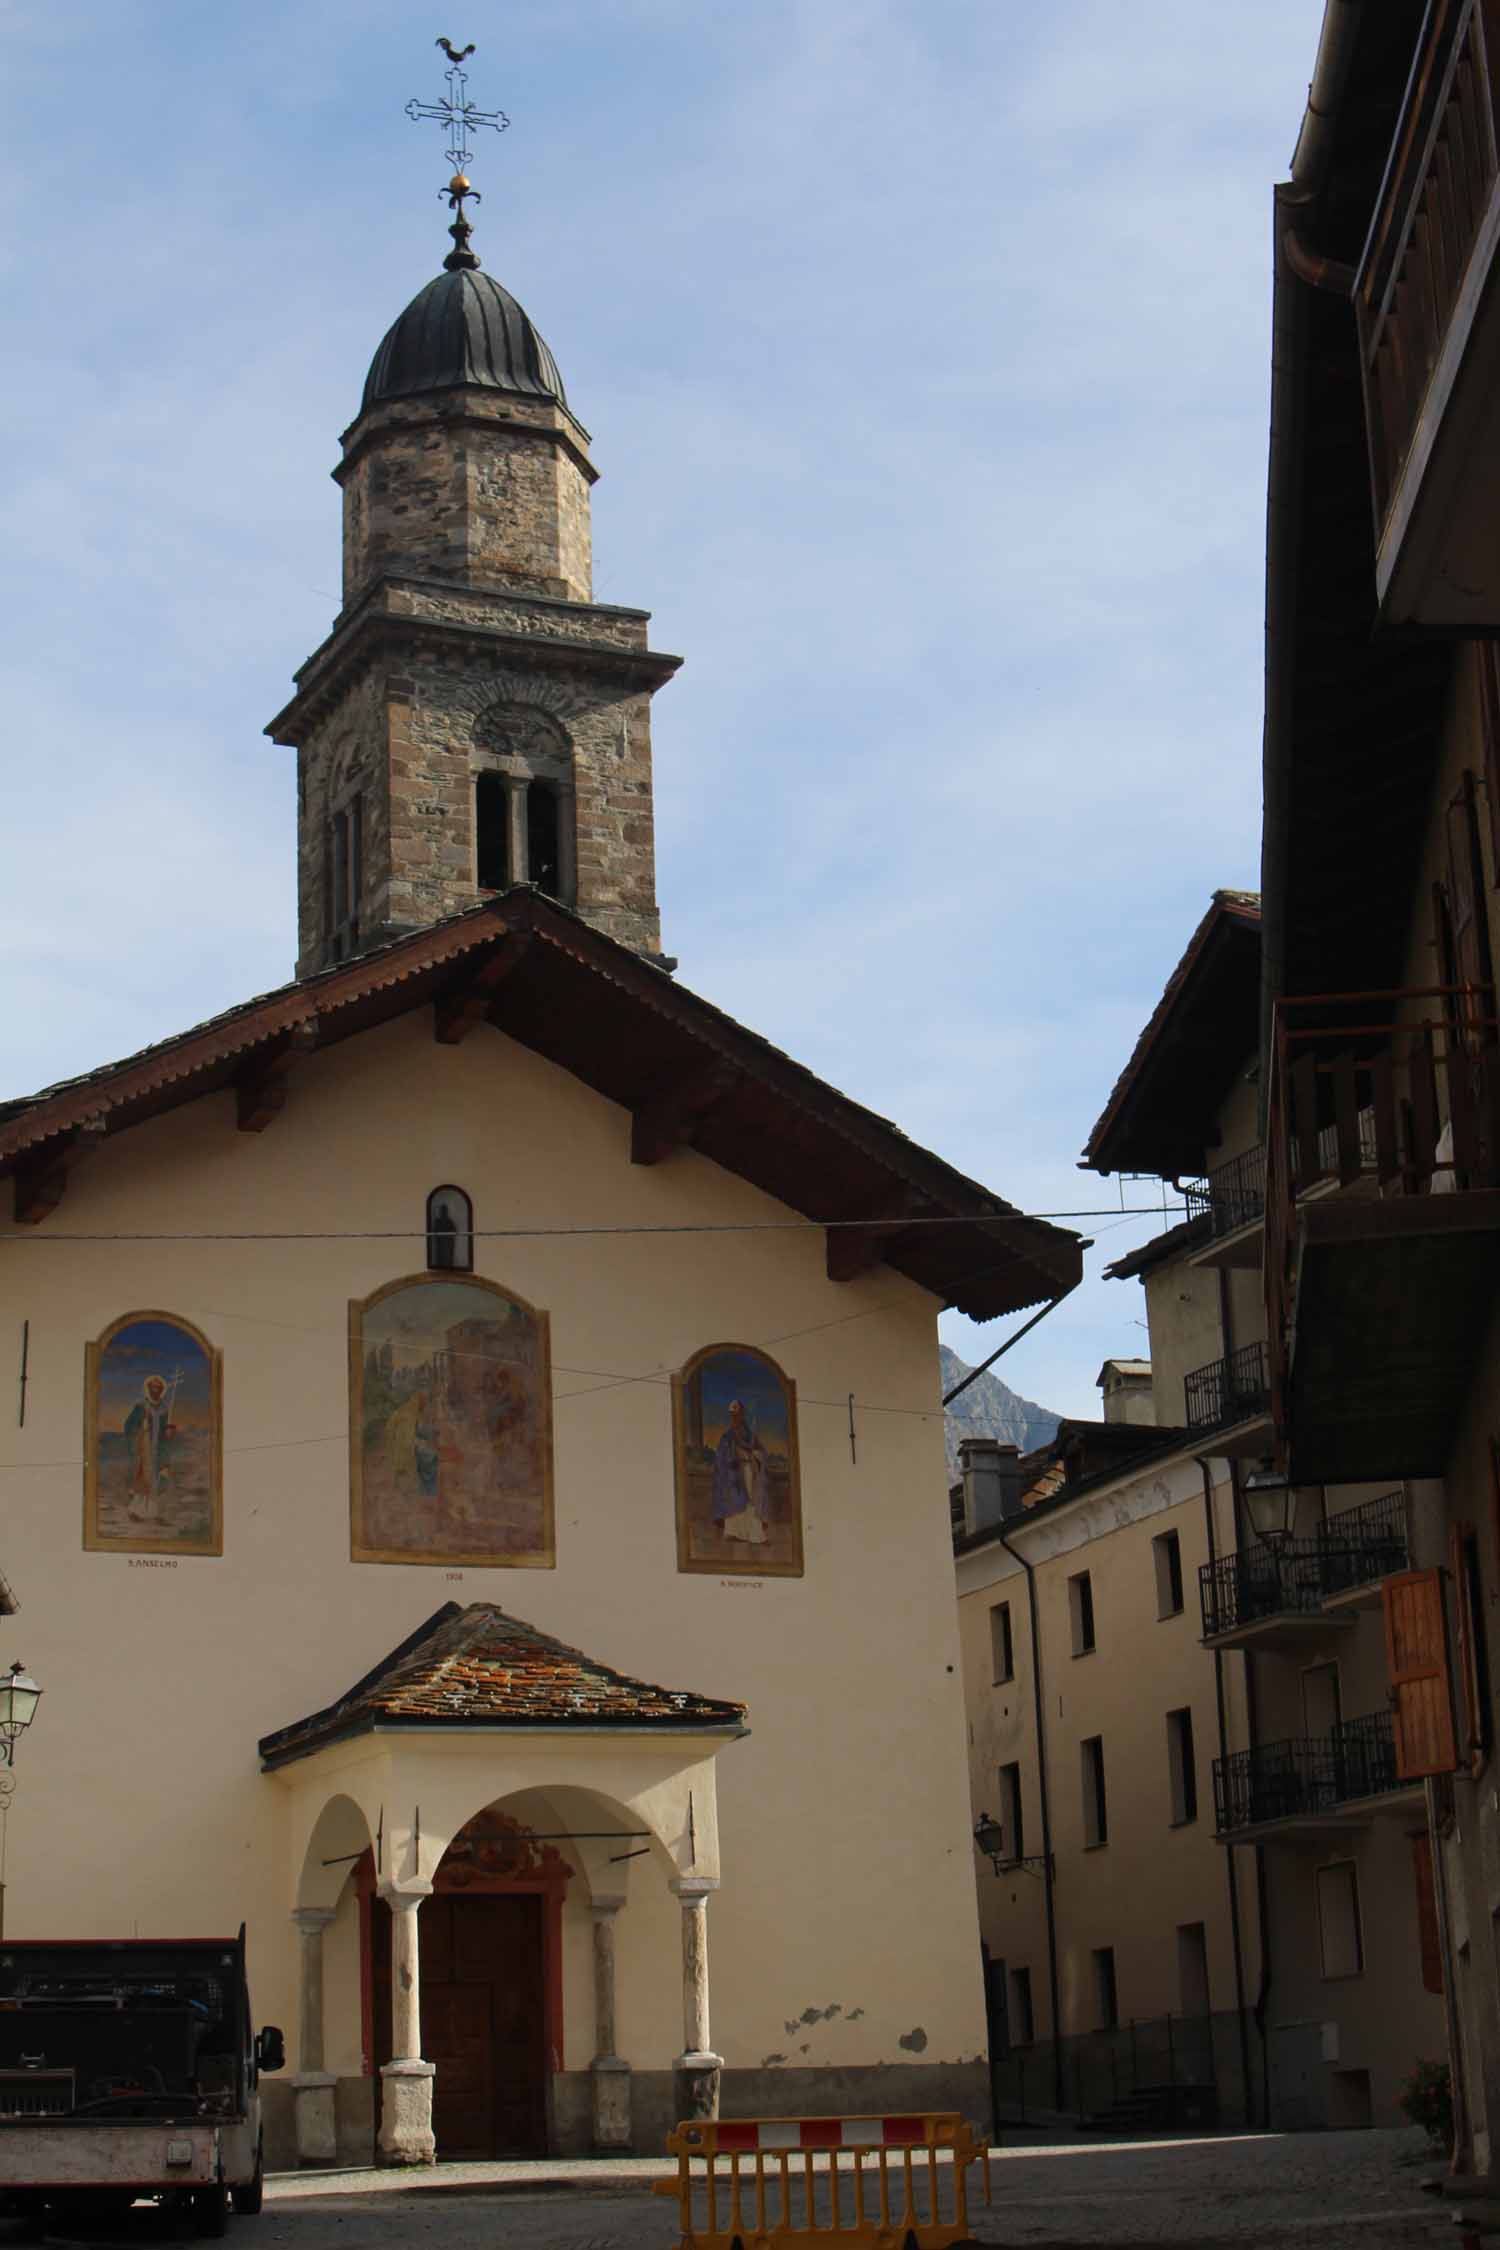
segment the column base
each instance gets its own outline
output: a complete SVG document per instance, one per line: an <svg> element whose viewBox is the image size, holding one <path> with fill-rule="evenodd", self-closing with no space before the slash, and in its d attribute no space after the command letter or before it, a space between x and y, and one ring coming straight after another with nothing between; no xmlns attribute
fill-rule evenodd
<svg viewBox="0 0 1500 2250"><path fill-rule="evenodd" d="M397 2060L382 2066L381 2121L375 2158L379 2166L408 2166L432 2164L435 2160L435 2141L432 2129L432 2085L436 2066L422 2059Z"/></svg>
<svg viewBox="0 0 1500 2250"><path fill-rule="evenodd" d="M600 2150L628 2149L632 2143L631 2110L631 2065L614 2055L595 2058L591 2066L593 2146Z"/></svg>
<svg viewBox="0 0 1500 2250"><path fill-rule="evenodd" d="M723 2061L718 2055L705 2051L684 2053L674 2062L674 2090L678 2122L716 2119L718 2115Z"/></svg>
<svg viewBox="0 0 1500 2250"><path fill-rule="evenodd" d="M336 2077L332 2073L311 2071L294 2074L290 2081L292 2091L296 2153L299 2166L332 2165L337 2157L335 2106Z"/></svg>

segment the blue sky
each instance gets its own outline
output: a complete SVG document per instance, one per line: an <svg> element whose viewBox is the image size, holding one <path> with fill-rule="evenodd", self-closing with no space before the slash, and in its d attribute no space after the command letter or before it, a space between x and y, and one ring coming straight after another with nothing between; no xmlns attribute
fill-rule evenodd
<svg viewBox="0 0 1500 2250"><path fill-rule="evenodd" d="M2 1L0 563L9 633L0 927L9 991L0 1093L22 1092L163 1035L289 975L294 944L292 759L260 734L337 610L339 511L329 474L376 342L443 255L442 134L401 114L443 87L436 32L478 42L470 93L514 122L475 154L477 250L543 329L595 444L597 594L654 610L654 641L688 660L656 705L658 849L665 938L687 982L1024 1208L1063 1211L1117 1200L1075 1158L1211 888L1257 881L1270 189L1290 158L1322 16L1321 0L1264 0L1253 10L1114 0L522 0L442 17L410 0ZM1100 1358L1143 1347L1139 1290L1094 1278L1150 1226L1095 1218L1087 1286L1001 1365L1012 1386L1062 1411L1095 1412ZM1002 1335L952 1318L943 1333L972 1359Z"/></svg>

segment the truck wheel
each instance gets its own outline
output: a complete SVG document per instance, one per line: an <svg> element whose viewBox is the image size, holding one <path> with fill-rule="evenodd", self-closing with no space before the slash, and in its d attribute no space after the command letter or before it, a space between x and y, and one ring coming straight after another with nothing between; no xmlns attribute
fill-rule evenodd
<svg viewBox="0 0 1500 2250"><path fill-rule="evenodd" d="M192 2191L192 2210L196 2235L200 2237L218 2239L226 2234L229 2221L229 2201L222 2184L208 2188Z"/></svg>
<svg viewBox="0 0 1500 2250"><path fill-rule="evenodd" d="M263 2202L263 2146L258 2142L255 2169L252 2177L248 2182L234 2186L231 2190L231 2198L235 2212L240 2215L251 2216L260 2214Z"/></svg>

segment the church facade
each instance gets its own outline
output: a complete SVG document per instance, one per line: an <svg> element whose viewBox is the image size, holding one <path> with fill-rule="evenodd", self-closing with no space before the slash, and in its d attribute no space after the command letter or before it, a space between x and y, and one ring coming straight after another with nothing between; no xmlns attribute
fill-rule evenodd
<svg viewBox="0 0 1500 2250"><path fill-rule="evenodd" d="M675 2116L987 2107L984 2022L937 1365L936 1313L952 1304L983 1320L1063 1294L1080 1270L1076 1238L1023 1216L683 987L660 952L652 835L650 701L678 661L650 650L645 613L591 600L588 441L533 324L473 260L463 228L453 256L382 342L343 451L345 606L269 732L298 754L299 939L297 980L146 1052L0 1109L2 1327L27 1367L22 1419L8 1437L6 1569L45 1706L22 1758L6 1873L12 1936L214 1936L245 1921L257 2015L287 2025L290 2070L266 2085L268 2165L656 2145Z"/></svg>

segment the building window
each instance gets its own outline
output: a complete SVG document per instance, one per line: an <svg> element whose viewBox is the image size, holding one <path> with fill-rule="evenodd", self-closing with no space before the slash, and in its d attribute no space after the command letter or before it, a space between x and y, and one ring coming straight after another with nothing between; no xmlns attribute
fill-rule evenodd
<svg viewBox="0 0 1500 2250"><path fill-rule="evenodd" d="M1080 1744L1082 1779L1084 1837L1085 1849L1106 1845L1108 1838L1107 1807L1102 1737L1085 1738Z"/></svg>
<svg viewBox="0 0 1500 2250"><path fill-rule="evenodd" d="M1011 1970L1009 2023L1011 2043L1016 2046L1031 2046L1035 2039L1035 2027L1031 1980L1031 1972L1028 1966Z"/></svg>
<svg viewBox="0 0 1500 2250"><path fill-rule="evenodd" d="M490 891L506 889L513 879L510 865L508 791L506 777L499 772L483 772L476 777L474 795L475 851L476 882L479 889Z"/></svg>
<svg viewBox="0 0 1500 2250"><path fill-rule="evenodd" d="M1186 2017L1207 2017L1210 2013L1208 1962L1205 1924L1198 1922L1177 1928L1180 2012Z"/></svg>
<svg viewBox="0 0 1500 2250"><path fill-rule="evenodd" d="M1329 1980L1361 1974L1364 1966L1356 1868L1352 1861L1342 1861L1317 1869L1315 1877L1323 1977Z"/></svg>
<svg viewBox="0 0 1500 2250"><path fill-rule="evenodd" d="M1155 1569L1158 1619L1163 1619L1181 1614L1184 1607L1182 1566L1179 1534L1174 1530L1154 1538L1152 1542L1153 1561Z"/></svg>
<svg viewBox="0 0 1500 2250"><path fill-rule="evenodd" d="M1014 1678L1014 1654L1010 1602L1002 1602L990 1608L990 1622L993 1678L996 1685L1008 1682Z"/></svg>
<svg viewBox="0 0 1500 2250"><path fill-rule="evenodd" d="M1101 2030L1111 2030L1117 2027L1119 2022L1118 1996L1114 1950L1111 1946L1093 1949L1093 1959L1098 2025Z"/></svg>
<svg viewBox="0 0 1500 2250"><path fill-rule="evenodd" d="M1193 1822L1197 1816L1197 1785L1191 1708L1184 1707L1167 1713L1167 1728L1172 1826L1178 1826Z"/></svg>
<svg viewBox="0 0 1500 2250"><path fill-rule="evenodd" d="M526 796L527 844L527 880L552 898L561 897L559 800L556 787L544 781L533 780L528 784Z"/></svg>
<svg viewBox="0 0 1500 2250"><path fill-rule="evenodd" d="M426 1214L427 1267L435 1271L471 1271L473 1264L473 1228L472 1205L467 1193L454 1186L448 1185L434 1189L428 1196Z"/></svg>
<svg viewBox="0 0 1500 2250"><path fill-rule="evenodd" d="M1008 1763L999 1767L999 1815L1004 1837L1004 1856L1006 1860L1018 1860L1024 1857L1024 1825L1020 1763Z"/></svg>
<svg viewBox="0 0 1500 2250"><path fill-rule="evenodd" d="M348 957L358 948L363 900L363 821L362 794L356 793L331 819L328 877L328 933L332 955L337 961Z"/></svg>
<svg viewBox="0 0 1500 2250"><path fill-rule="evenodd" d="M1085 1571L1069 1578L1068 1585L1073 1653L1075 1657L1093 1651L1095 1647L1095 1622L1090 1572Z"/></svg>

